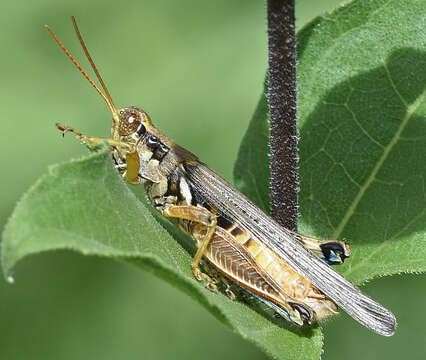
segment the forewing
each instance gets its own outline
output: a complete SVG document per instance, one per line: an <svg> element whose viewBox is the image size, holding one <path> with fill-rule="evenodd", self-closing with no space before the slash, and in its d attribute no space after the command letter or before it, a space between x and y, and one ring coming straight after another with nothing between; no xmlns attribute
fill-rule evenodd
<svg viewBox="0 0 426 360"><path fill-rule="evenodd" d="M394 334L396 326L396 320L393 314L381 305L363 293L354 285L331 267L325 263L293 237L291 232L282 227L267 215L242 194L207 166L198 162L184 163L188 178L197 192L213 207L238 221L240 225L250 232L281 257L294 269L301 275L311 281L311 283L330 298L356 320L363 325L381 335L390 336Z"/></svg>

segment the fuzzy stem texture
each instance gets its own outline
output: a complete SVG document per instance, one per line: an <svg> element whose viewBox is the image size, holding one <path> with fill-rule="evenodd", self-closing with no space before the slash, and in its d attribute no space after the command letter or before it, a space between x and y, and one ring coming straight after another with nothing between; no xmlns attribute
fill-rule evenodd
<svg viewBox="0 0 426 360"><path fill-rule="evenodd" d="M269 60L268 85L268 99L270 115L270 158L271 176L270 184L271 190L271 216L283 226L296 232L299 213L298 200L299 185L298 168L298 132L296 122L296 102L297 98L296 79L296 53L294 0L267 0Z"/></svg>

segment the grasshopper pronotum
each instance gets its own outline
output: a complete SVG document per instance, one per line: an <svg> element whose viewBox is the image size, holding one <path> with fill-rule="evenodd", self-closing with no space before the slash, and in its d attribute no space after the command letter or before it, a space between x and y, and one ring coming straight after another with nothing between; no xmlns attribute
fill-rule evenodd
<svg viewBox="0 0 426 360"><path fill-rule="evenodd" d="M197 279L204 282L213 291L218 290L213 278L200 270L200 261L204 257L219 273L250 291L279 314L294 323L301 325L324 319L337 313L339 306L361 324L381 335L392 336L396 326L395 317L391 312L364 294L329 265L342 263L350 254L350 247L342 241L322 241L292 232L280 226L232 186L190 152L176 144L153 125L148 114L138 107L128 107L117 109L85 45L74 18L72 18L75 30L85 53L105 93L102 92L47 25L47 29L74 64L104 99L112 115L113 120L110 138L89 137L70 127L57 124L58 129L64 132L72 132L81 140L88 143L94 143L104 140L109 143L113 160L118 171L126 181L132 184L143 184L153 207L194 240L197 250L192 262L192 272Z"/></svg>

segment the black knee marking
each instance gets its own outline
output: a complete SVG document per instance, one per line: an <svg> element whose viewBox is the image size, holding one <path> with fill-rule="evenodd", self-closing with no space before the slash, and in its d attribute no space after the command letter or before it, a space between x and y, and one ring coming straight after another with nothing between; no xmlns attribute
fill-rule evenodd
<svg viewBox="0 0 426 360"><path fill-rule="evenodd" d="M335 242L331 241L333 242L327 242L320 245L321 250L324 256L324 261L331 265L343 263L345 258L349 256L345 247L341 242Z"/></svg>
<svg viewBox="0 0 426 360"><path fill-rule="evenodd" d="M307 323L310 324L313 322L314 318L313 312L305 306L298 303L289 303L293 309L297 311L299 314L302 320Z"/></svg>

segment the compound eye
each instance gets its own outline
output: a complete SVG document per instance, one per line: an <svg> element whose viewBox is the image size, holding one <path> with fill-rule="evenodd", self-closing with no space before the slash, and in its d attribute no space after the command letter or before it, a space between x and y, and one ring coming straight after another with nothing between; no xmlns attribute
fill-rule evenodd
<svg viewBox="0 0 426 360"><path fill-rule="evenodd" d="M129 135L133 133L138 129L141 124L141 122L140 115L135 111L126 111L124 110L120 112L119 134L123 136L125 135Z"/></svg>

